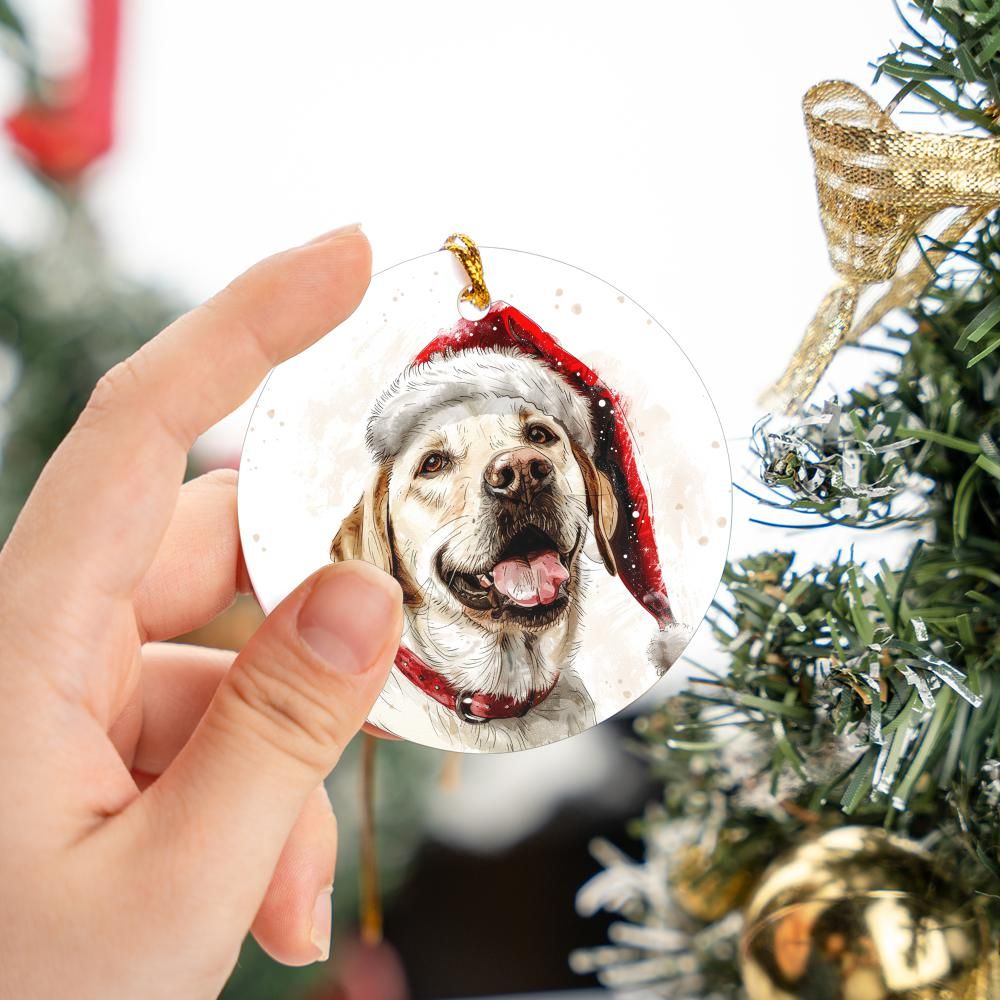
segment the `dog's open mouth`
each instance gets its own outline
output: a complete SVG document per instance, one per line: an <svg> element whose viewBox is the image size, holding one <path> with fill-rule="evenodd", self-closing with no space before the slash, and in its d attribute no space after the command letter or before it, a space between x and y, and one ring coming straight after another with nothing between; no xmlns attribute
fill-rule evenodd
<svg viewBox="0 0 1000 1000"><path fill-rule="evenodd" d="M573 552L563 553L551 537L536 527L521 529L501 552L494 565L480 573L443 573L443 577L456 598L468 608L479 611L490 611L494 619L509 617L524 621L551 621L565 608L569 599L568 589Z"/></svg>

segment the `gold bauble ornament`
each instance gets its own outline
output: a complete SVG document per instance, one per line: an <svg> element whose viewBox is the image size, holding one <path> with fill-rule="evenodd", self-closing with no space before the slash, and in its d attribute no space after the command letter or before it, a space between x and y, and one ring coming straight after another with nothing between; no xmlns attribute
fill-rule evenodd
<svg viewBox="0 0 1000 1000"><path fill-rule="evenodd" d="M913 842L874 828L848 827L828 832L779 859L764 875L748 904L741 951L744 984L749 1000L997 1000L995 956L989 946L986 927L974 911L969 892L935 874L930 856Z"/></svg>

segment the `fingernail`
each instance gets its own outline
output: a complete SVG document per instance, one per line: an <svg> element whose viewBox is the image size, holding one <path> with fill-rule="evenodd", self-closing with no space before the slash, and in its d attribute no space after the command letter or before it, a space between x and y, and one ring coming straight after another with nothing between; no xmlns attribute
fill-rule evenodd
<svg viewBox="0 0 1000 1000"><path fill-rule="evenodd" d="M322 889L315 902L312 913L312 925L310 935L310 940L317 948L319 957L316 961L323 962L327 961L330 955L332 928L332 900L333 886Z"/></svg>
<svg viewBox="0 0 1000 1000"><path fill-rule="evenodd" d="M365 563L353 562L329 568L316 583L299 613L298 626L301 637L317 655L338 672L358 674L369 669L392 637L389 632L397 629L401 612L402 595L399 585L392 577Z"/></svg>
<svg viewBox="0 0 1000 1000"><path fill-rule="evenodd" d="M361 231L361 223L355 223L339 227L322 234L309 241L304 245L309 246L330 240L357 233Z"/></svg>

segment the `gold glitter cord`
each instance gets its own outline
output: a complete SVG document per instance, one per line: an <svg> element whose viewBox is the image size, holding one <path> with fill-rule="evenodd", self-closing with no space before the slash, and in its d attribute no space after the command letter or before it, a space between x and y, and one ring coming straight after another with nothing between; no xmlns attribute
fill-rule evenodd
<svg viewBox="0 0 1000 1000"><path fill-rule="evenodd" d="M470 302L478 309L485 310L490 307L491 297L485 282L484 269L479 250L474 241L467 235L460 233L453 233L444 243L442 248L450 251L456 255L462 264L470 280L470 285L463 290L460 296L461 300Z"/></svg>
<svg viewBox="0 0 1000 1000"><path fill-rule="evenodd" d="M786 405L791 401L804 401L818 382L833 356L848 337L857 303L860 286L852 281L836 286L823 300L809 325L792 360L772 390L773 399L780 405Z"/></svg>
<svg viewBox="0 0 1000 1000"><path fill-rule="evenodd" d="M439 778L440 786L444 791L455 792L459 787L461 778L462 754L455 752L444 752L443 760Z"/></svg>
<svg viewBox="0 0 1000 1000"><path fill-rule="evenodd" d="M374 795L375 787L375 763L377 738L365 733L362 737L362 765L361 774L362 822L361 839L360 896L361 906L360 917L362 942L373 947L381 942L383 933L383 919L379 883L376 844Z"/></svg>
<svg viewBox="0 0 1000 1000"><path fill-rule="evenodd" d="M935 246L903 273L896 273L904 248L948 209L963 209L936 236L942 244L958 241L1000 204L1000 138L945 135L900 130L870 96L853 84L832 80L811 88L803 100L805 122L815 167L820 214L831 262L841 281L823 300L790 363L769 394L769 401L791 412L802 407L842 344L853 342L895 308L908 305L924 288L934 266L948 252ZM854 317L859 297L867 287L888 282L885 290L859 320Z"/></svg>

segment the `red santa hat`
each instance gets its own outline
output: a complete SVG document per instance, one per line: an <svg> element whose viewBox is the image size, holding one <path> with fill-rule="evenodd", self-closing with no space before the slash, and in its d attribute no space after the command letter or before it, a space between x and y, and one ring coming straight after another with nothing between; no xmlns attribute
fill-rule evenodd
<svg viewBox="0 0 1000 1000"><path fill-rule="evenodd" d="M462 320L433 339L377 401L368 425L367 444L377 461L386 461L400 451L410 430L438 410L469 396L470 385L481 394L524 399L561 421L576 444L608 479L619 503L619 514L611 544L616 570L626 587L662 630L674 624L658 554L649 499L622 399L591 370L521 312L502 302L495 302L480 320Z"/></svg>

